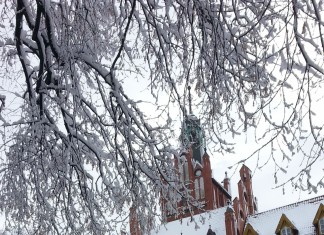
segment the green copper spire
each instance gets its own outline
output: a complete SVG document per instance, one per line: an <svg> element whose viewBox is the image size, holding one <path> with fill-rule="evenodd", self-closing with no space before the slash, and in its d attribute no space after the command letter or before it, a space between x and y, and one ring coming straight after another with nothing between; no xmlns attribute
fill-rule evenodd
<svg viewBox="0 0 324 235"><path fill-rule="evenodd" d="M191 94L190 89L191 91L191 86L188 86L189 98L189 114L192 114L192 107L191 98Z"/></svg>
<svg viewBox="0 0 324 235"><path fill-rule="evenodd" d="M182 143L185 147L189 147L191 146L193 152L193 156L194 160L200 163L202 162L202 158L204 146L204 138L203 131L200 124L200 121L192 112L191 91L190 93L191 86L188 86L189 94L188 101L189 99L189 112L188 116L186 113L182 129Z"/></svg>

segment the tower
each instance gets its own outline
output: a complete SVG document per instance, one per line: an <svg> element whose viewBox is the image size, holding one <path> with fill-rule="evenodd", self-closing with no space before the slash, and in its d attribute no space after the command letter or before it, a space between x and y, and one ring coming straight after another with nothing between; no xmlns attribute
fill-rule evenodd
<svg viewBox="0 0 324 235"><path fill-rule="evenodd" d="M182 182L184 187L188 193L195 201L192 206L181 201L176 204L176 211L167 210L171 206L167 206L167 200L162 201L162 208L166 208L164 212L166 221L167 222L187 217L224 206L228 200L231 200L231 196L222 185L212 178L212 174L210 158L206 151L204 137L204 132L199 119L193 114L192 109L190 87L188 87L189 93L189 113L185 115L182 127L180 139L182 145L185 150L180 156L179 158L175 158L175 168L178 169L180 182Z"/></svg>
<svg viewBox="0 0 324 235"><path fill-rule="evenodd" d="M253 194L252 179L252 173L250 169L247 166L243 165L240 170L240 175L242 183L241 186L241 191L239 188L240 197L242 197L243 195L244 201L245 203L247 208L245 209L247 214L251 215L257 212L257 203L256 199Z"/></svg>
<svg viewBox="0 0 324 235"><path fill-rule="evenodd" d="M245 165L243 165L240 170L240 181L238 182L238 186L239 198L234 199L234 208L237 214L238 226L238 233L241 235L244 229L245 221L248 215L252 215L256 213L257 211L257 201L253 194L252 179L252 173L250 169Z"/></svg>
<svg viewBox="0 0 324 235"><path fill-rule="evenodd" d="M193 159L197 162L202 163L202 158L204 151L203 152L204 146L204 134L200 124L200 120L192 113L191 94L190 89L191 91L191 86L188 86L189 94L189 112L188 116L186 113L184 122L182 126L181 140L181 144L186 148L190 148L192 149L192 153Z"/></svg>
<svg viewBox="0 0 324 235"><path fill-rule="evenodd" d="M238 235L242 233L246 219L249 214L254 214L256 210L256 200L253 195L252 186L251 172L247 166L243 165L240 171L241 180L238 185L239 189L239 197L235 198L232 205L231 186L230 179L225 172L225 177L222 183L217 182L212 176L211 162L210 157L206 151L204 139L204 132L199 119L194 115L192 111L190 87L188 87L189 93L189 113L185 115L182 125L180 138L183 149L186 149L179 156L175 156L174 163L175 170L178 174L178 181L180 188L174 192L170 191L161 195L161 206L164 222L171 222L175 220L181 220L187 217L206 212L220 209L226 207L226 211L223 215L224 223L227 235ZM209 228L208 233L213 234L213 230ZM133 226L135 231L137 229Z"/></svg>

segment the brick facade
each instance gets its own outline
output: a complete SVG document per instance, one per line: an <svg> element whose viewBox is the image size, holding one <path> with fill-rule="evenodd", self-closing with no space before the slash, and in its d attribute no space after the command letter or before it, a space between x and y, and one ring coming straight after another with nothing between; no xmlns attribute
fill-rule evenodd
<svg viewBox="0 0 324 235"><path fill-rule="evenodd" d="M185 155L185 158L188 164L188 181L187 186L191 194L191 196L195 198L195 179L202 177L204 184L204 198L196 198L196 199L204 204L203 208L194 208L190 211L183 210L181 202L178 203L178 212L171 214L166 211L165 200L161 200L162 208L164 208L162 212L166 222L169 222L192 216L193 215L202 213L206 211L213 210L222 207L229 206L224 215L224 221L226 229L226 235L239 235L243 234L246 217L257 212L257 204L256 199L253 194L252 179L251 171L247 166L243 165L240 170L240 180L238 183L238 187L239 195L232 200L232 197L230 193L230 181L226 173L222 184L212 178L212 173L209 155L205 152L202 157L201 164L193 164L193 156L192 158L193 151L189 150ZM131 235L141 235L139 228L136 224L137 216L132 208L130 227ZM183 167L184 164L181 164L175 159L175 168ZM194 173L198 170L202 172L199 177Z"/></svg>
<svg viewBox="0 0 324 235"><path fill-rule="evenodd" d="M203 152L204 138L203 131L200 125L200 120L192 114L188 114L184 122L181 137L183 146L187 146L188 150L181 154L181 158L175 158L175 171L179 173L179 180L188 190L190 196L200 203L201 207L198 208L192 205L189 205L180 200L171 208L166 199L161 197L161 201L162 215L165 222L169 222L182 219L188 217L208 211L227 206L229 206L224 215L224 221L226 229L226 235L239 235L243 234L244 226L247 216L254 214L257 210L256 198L253 196L252 179L251 171L247 166L243 165L240 170L240 180L238 183L239 196L232 200L231 191L230 180L225 172L225 177L222 184L212 178L212 172L210 158L206 151L206 147ZM135 225L136 217L133 210L131 218L131 235L141 235L138 226Z"/></svg>

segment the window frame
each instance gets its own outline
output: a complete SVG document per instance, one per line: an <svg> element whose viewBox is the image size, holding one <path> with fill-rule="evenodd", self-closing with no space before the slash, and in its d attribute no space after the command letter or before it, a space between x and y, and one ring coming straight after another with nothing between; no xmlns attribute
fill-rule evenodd
<svg viewBox="0 0 324 235"><path fill-rule="evenodd" d="M199 178L196 178L194 184L195 193L195 197L196 201L198 199L200 199L200 191L199 182Z"/></svg>
<svg viewBox="0 0 324 235"><path fill-rule="evenodd" d="M319 234L322 235L324 235L324 216L323 216L319 219L318 224Z"/></svg>
<svg viewBox="0 0 324 235"><path fill-rule="evenodd" d="M189 166L188 161L184 161L183 166L183 182L186 183L190 180L189 173Z"/></svg>
<svg viewBox="0 0 324 235"><path fill-rule="evenodd" d="M203 199L205 198L205 193L204 182L204 178L202 177L201 176L199 182L200 194L200 198Z"/></svg>
<svg viewBox="0 0 324 235"><path fill-rule="evenodd" d="M201 175L200 177L196 177L194 183L195 199L197 200L206 198L205 197L204 180L204 179Z"/></svg>
<svg viewBox="0 0 324 235"><path fill-rule="evenodd" d="M290 227L284 226L280 231L280 235L293 235L292 230Z"/></svg>

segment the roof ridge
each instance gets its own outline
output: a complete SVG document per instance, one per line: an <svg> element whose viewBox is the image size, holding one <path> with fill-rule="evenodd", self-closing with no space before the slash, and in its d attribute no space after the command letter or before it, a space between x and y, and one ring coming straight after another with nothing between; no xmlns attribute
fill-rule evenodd
<svg viewBox="0 0 324 235"><path fill-rule="evenodd" d="M276 211L280 209L287 208L294 206L300 205L303 204L307 204L314 203L319 201L324 200L324 195L320 195L322 196L319 196L312 198L297 202L286 205L279 207L264 211L253 215L249 215L249 217L252 216L250 217L256 216L273 211Z"/></svg>

